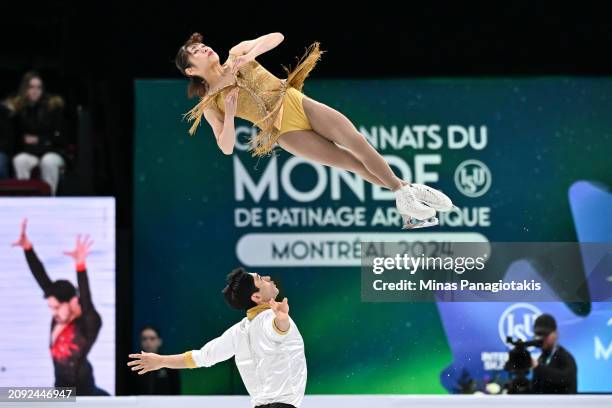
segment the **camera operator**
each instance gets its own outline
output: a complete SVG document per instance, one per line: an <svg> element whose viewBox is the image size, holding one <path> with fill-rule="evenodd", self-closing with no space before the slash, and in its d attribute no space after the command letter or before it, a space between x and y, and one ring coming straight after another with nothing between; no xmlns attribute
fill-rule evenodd
<svg viewBox="0 0 612 408"><path fill-rule="evenodd" d="M542 353L537 360L533 359L532 369L533 367L532 392L538 394L573 394L577 393L577 369L575 360L571 354L564 348L558 344L558 335L556 322L552 315L546 314L542 314L536 320L534 324L534 333L542 342Z"/></svg>

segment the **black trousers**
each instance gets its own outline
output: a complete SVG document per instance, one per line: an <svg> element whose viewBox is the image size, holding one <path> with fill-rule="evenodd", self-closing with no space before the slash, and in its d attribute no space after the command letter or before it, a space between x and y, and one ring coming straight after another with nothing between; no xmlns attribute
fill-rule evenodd
<svg viewBox="0 0 612 408"><path fill-rule="evenodd" d="M269 404L256 406L255 408L297 408L290 404L280 403L271 403Z"/></svg>

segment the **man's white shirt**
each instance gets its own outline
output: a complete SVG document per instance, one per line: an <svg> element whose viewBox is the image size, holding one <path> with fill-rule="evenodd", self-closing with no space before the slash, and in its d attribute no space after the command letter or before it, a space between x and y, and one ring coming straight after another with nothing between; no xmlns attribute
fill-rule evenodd
<svg viewBox="0 0 612 408"><path fill-rule="evenodd" d="M199 350L191 350L191 356L197 367L208 367L234 356L236 365L246 388L251 397L252 406L263 405L275 402L290 404L296 407L301 405L306 387L307 373L303 339L296 325L290 317L290 326L287 332L283 333L274 326L275 314L270 308L256 314L252 320L246 317L228 329L219 337L208 342Z"/></svg>

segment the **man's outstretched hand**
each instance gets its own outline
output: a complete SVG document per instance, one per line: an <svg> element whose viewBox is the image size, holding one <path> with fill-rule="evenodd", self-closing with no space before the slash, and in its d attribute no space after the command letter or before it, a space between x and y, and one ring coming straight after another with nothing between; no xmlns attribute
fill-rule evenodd
<svg viewBox="0 0 612 408"><path fill-rule="evenodd" d="M284 298L282 302L277 302L273 299L270 299L269 304L276 317L275 318L274 322L276 326L280 331L285 332L289 329L289 310L288 299Z"/></svg>
<svg viewBox="0 0 612 408"><path fill-rule="evenodd" d="M13 247L20 247L24 249L24 250L28 250L32 248L32 244L29 240L27 236L26 229L27 231L27 218L22 219L21 227L21 231L18 240L13 243L12 244Z"/></svg>
<svg viewBox="0 0 612 408"><path fill-rule="evenodd" d="M93 244L93 242L87 234L82 240L80 235L78 235L76 241L76 248L72 251L67 251L63 253L66 255L72 257L75 261L78 270L80 271L85 269L85 262L90 249Z"/></svg>
<svg viewBox="0 0 612 408"><path fill-rule="evenodd" d="M273 299L270 299L269 303L273 311L278 319L287 319L289 314L289 310L288 299L284 298L282 302L277 302Z"/></svg>
<svg viewBox="0 0 612 408"><path fill-rule="evenodd" d="M141 375L150 371L154 371L163 368L163 356L155 353L149 353L141 351L141 353L129 354L129 357L136 359L127 363L128 366L130 366L132 371L136 371L140 375Z"/></svg>

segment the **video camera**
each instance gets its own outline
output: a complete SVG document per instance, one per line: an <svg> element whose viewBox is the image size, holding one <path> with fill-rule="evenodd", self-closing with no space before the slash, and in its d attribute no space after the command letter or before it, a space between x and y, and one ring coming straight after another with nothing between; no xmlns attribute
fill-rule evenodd
<svg viewBox="0 0 612 408"><path fill-rule="evenodd" d="M527 341L524 341L520 339L515 340L511 337L506 337L506 343L514 345L514 348L509 353L509 357L504 367L504 370L508 371L512 379L508 385L508 394L517 394L528 393L530 390L530 382L526 377L532 366L532 358L530 353L526 348L535 346L536 347L541 348L543 344L543 339L535 339Z"/></svg>

